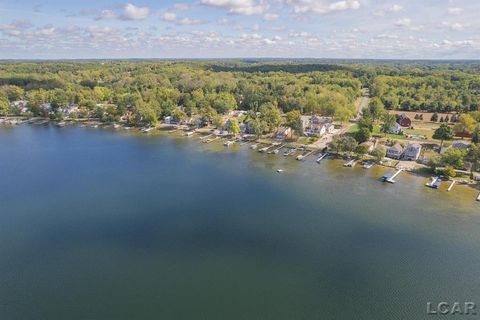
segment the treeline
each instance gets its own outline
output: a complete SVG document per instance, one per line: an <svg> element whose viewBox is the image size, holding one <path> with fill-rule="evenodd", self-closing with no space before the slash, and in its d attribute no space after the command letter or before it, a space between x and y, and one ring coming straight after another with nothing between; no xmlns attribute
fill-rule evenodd
<svg viewBox="0 0 480 320"><path fill-rule="evenodd" d="M220 114L236 109L249 110L257 112L265 105L273 106L283 113L296 110L302 113L316 113L332 116L342 121L348 121L356 112L354 102L361 93L362 83L349 72L336 70L320 72L295 73L283 72L253 73L238 71L215 71L204 62L153 62L106 61L96 62L24 63L3 65L0 72L0 100L13 101L23 99L28 100L28 107L35 116L43 113L42 104L50 103L54 111L68 105L74 104L79 106L84 115L90 114L106 121L117 121L122 117L126 118L135 125L147 125L173 113L180 105L187 116L215 113Z"/></svg>

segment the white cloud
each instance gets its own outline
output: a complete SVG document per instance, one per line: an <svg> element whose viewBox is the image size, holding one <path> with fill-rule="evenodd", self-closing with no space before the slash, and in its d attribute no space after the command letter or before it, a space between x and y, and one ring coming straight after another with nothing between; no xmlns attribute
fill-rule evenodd
<svg viewBox="0 0 480 320"><path fill-rule="evenodd" d="M331 2L320 1L306 0L287 0L287 3L294 5L294 12L298 14L305 13L325 14L336 11L355 10L360 9L361 5L360 1L356 0L346 0Z"/></svg>
<svg viewBox="0 0 480 320"><path fill-rule="evenodd" d="M186 17L178 17L176 13L172 12L165 12L162 16L162 20L164 21L173 23L177 25L195 25L204 23L204 21L195 19L193 19Z"/></svg>
<svg viewBox="0 0 480 320"><path fill-rule="evenodd" d="M208 6L226 9L229 13L233 14L246 15L260 15L264 13L269 7L265 0L256 1L252 0L201 0L200 4Z"/></svg>
<svg viewBox="0 0 480 320"><path fill-rule="evenodd" d="M409 18L404 18L397 20L395 23L396 26L401 27L410 27L412 23L412 20Z"/></svg>
<svg viewBox="0 0 480 320"><path fill-rule="evenodd" d="M402 6L398 4L393 4L392 6L378 10L374 11L374 15L379 16L384 16L389 13L397 13L403 10L403 6Z"/></svg>
<svg viewBox="0 0 480 320"><path fill-rule="evenodd" d="M279 19L279 15L278 14L270 13L266 13L265 15L264 13L263 20L268 21L274 21Z"/></svg>
<svg viewBox="0 0 480 320"><path fill-rule="evenodd" d="M177 16L176 13L170 12L165 12L162 17L163 20L169 22L173 22L177 20Z"/></svg>
<svg viewBox="0 0 480 320"><path fill-rule="evenodd" d="M129 3L125 5L122 16L122 19L129 20L142 20L147 18L150 14L150 9L147 7L138 7L130 3Z"/></svg>
<svg viewBox="0 0 480 320"><path fill-rule="evenodd" d="M464 11L464 9L460 7L449 7L448 9L448 13L452 15L459 15L463 13Z"/></svg>

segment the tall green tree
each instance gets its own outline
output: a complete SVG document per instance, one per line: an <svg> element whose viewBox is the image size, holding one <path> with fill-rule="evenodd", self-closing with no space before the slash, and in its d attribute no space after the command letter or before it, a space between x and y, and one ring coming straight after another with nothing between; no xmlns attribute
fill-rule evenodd
<svg viewBox="0 0 480 320"><path fill-rule="evenodd" d="M443 146L444 141L447 140L452 140L454 136L453 130L446 124L441 124L439 128L434 131L433 137L434 139L441 140L440 148L439 152L440 152Z"/></svg>
<svg viewBox="0 0 480 320"><path fill-rule="evenodd" d="M385 113L382 118L382 122L383 121L380 129L382 133L384 133L386 138L387 133L389 133L391 129L392 129L396 122L396 120L395 115L389 113Z"/></svg>

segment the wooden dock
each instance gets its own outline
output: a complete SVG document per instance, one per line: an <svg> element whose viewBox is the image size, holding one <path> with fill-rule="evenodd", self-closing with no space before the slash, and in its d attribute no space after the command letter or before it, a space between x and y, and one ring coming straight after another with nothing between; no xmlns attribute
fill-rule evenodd
<svg viewBox="0 0 480 320"><path fill-rule="evenodd" d="M216 137L214 138L203 140L204 143L210 143L212 142L220 139L220 137Z"/></svg>
<svg viewBox="0 0 480 320"><path fill-rule="evenodd" d="M312 150L310 151L309 151L303 154L298 156L296 159L300 161L303 161L305 158L314 153L314 151Z"/></svg>
<svg viewBox="0 0 480 320"><path fill-rule="evenodd" d="M454 179L450 185L447 190L448 192L451 191L456 183L456 179L455 181Z"/></svg>
<svg viewBox="0 0 480 320"><path fill-rule="evenodd" d="M267 153L269 154L277 154L285 145L283 144L279 146L279 147L272 150Z"/></svg>
<svg viewBox="0 0 480 320"><path fill-rule="evenodd" d="M476 199L476 201L480 201L480 193L479 193Z"/></svg>
<svg viewBox="0 0 480 320"><path fill-rule="evenodd" d="M316 162L319 163L326 157L328 156L328 153L326 153L322 154L319 158L317 158Z"/></svg>
<svg viewBox="0 0 480 320"><path fill-rule="evenodd" d="M389 176L385 175L383 178L384 182L392 183L392 184L396 182L394 179L405 169L398 169L393 175Z"/></svg>
<svg viewBox="0 0 480 320"><path fill-rule="evenodd" d="M352 159L352 160L344 164L344 167L351 167L353 168L355 166L356 162L356 160Z"/></svg>

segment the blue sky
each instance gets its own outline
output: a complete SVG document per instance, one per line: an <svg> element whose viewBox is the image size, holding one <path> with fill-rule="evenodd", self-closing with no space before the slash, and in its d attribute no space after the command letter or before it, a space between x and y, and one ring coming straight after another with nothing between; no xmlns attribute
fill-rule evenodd
<svg viewBox="0 0 480 320"><path fill-rule="evenodd" d="M63 1L21 1L3 0L0 4L0 58L28 59L33 58L55 59L60 58L235 58L239 57L332 58L387 58L480 59L480 23L477 16L480 11L480 0L403 0L385 1L363 0L246 0L142 1L130 0L125 2L105 0Z"/></svg>

